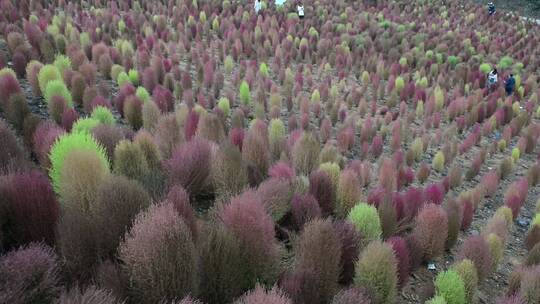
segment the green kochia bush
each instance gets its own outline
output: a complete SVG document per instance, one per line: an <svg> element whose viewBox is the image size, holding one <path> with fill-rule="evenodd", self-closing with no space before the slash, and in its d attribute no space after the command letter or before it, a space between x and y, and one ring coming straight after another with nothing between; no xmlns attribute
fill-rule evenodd
<svg viewBox="0 0 540 304"><path fill-rule="evenodd" d="M388 244L377 241L372 241L361 253L360 258L356 264L354 284L357 286L362 287L368 290L372 296L375 303L391 304L395 302L397 283L397 262L392 247Z"/></svg>
<svg viewBox="0 0 540 304"><path fill-rule="evenodd" d="M369 205L365 203L360 203L351 209L347 218L355 227L362 237L369 240L373 240L381 238L382 230L381 225L379 217L377 210L374 206Z"/></svg>
<svg viewBox="0 0 540 304"><path fill-rule="evenodd" d="M101 106L98 106L93 109L91 116L92 118L97 120L101 123L106 124L111 124L111 125L115 123L115 119L113 115L109 109L105 107Z"/></svg>
<svg viewBox="0 0 540 304"><path fill-rule="evenodd" d="M38 77L39 87L43 95L46 91L46 89L49 82L56 80L62 80L62 76L60 72L56 66L52 65L44 65L40 70L38 74Z"/></svg>
<svg viewBox="0 0 540 304"><path fill-rule="evenodd" d="M466 304L465 291L465 287L463 282L460 276L455 270L449 270L444 272L439 273L435 281L436 291L438 296L442 296L448 304Z"/></svg>
<svg viewBox="0 0 540 304"><path fill-rule="evenodd" d="M72 133L86 133L90 134L92 130L100 124L100 121L96 119L92 118L88 117L90 118L85 118L79 119L73 124L72 129Z"/></svg>
<svg viewBox="0 0 540 304"><path fill-rule="evenodd" d="M49 172L49 175L52 181L55 192L60 194L60 185L62 181L61 173L63 169L66 156L73 151L76 150L92 151L97 155L101 162L102 167L109 168L109 163L104 148L96 142L96 140L88 133L80 132L78 133L74 133L62 135L56 142L51 149L49 156L51 163L51 168Z"/></svg>
<svg viewBox="0 0 540 304"><path fill-rule="evenodd" d="M71 93L65 84L62 80L53 80L48 82L44 91L44 97L47 103L50 103L53 97L56 96L60 96L64 98L67 103L68 107L73 107L72 97Z"/></svg>
<svg viewBox="0 0 540 304"><path fill-rule="evenodd" d="M241 103L245 105L249 105L251 102L250 90L249 85L246 81L242 81L242 82L240 85L239 92L239 96Z"/></svg>

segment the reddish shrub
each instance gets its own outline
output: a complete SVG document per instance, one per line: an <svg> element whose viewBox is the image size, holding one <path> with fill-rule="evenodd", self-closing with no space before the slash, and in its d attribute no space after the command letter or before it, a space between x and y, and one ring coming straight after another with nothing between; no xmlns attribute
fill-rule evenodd
<svg viewBox="0 0 540 304"><path fill-rule="evenodd" d="M240 128L233 128L230 132L229 134L230 142L234 145L238 147L240 151L242 151L244 138L244 130Z"/></svg>
<svg viewBox="0 0 540 304"><path fill-rule="evenodd" d="M295 304L299 304L318 303L320 295L320 290L318 289L317 282L315 275L308 272L304 272L297 271L285 274L280 281L279 285L291 298Z"/></svg>
<svg viewBox="0 0 540 304"><path fill-rule="evenodd" d="M371 148L371 152L374 158L377 159L382 153L383 149L383 145L384 143L382 137L378 134L373 138Z"/></svg>
<svg viewBox="0 0 540 304"><path fill-rule="evenodd" d="M516 295L512 296L505 296L498 299L497 300L496 304L527 304L520 296Z"/></svg>
<svg viewBox="0 0 540 304"><path fill-rule="evenodd" d="M268 175L272 178L288 180L290 181L294 179L296 175L295 174L294 170L288 163L284 162L276 162L269 170L269 171Z"/></svg>
<svg viewBox="0 0 540 304"><path fill-rule="evenodd" d="M173 204L174 208L183 219L186 224L190 230L194 240L198 239L197 238L197 224L196 220L195 213L190 203L190 199L188 194L185 189L178 185L174 185L169 191L163 203L169 203Z"/></svg>
<svg viewBox="0 0 540 304"><path fill-rule="evenodd" d="M211 162L211 149L209 141L199 138L193 138L192 140L181 145L174 150L170 159L165 162L165 170L169 180L169 185L180 185L183 187L193 196L200 194L200 192L206 186L207 180L210 174Z"/></svg>
<svg viewBox="0 0 540 304"><path fill-rule="evenodd" d="M155 70L151 67L146 67L148 68L145 68L142 74L142 84L145 89L149 92L152 92L158 83L158 76Z"/></svg>
<svg viewBox="0 0 540 304"><path fill-rule="evenodd" d="M448 220L448 236L446 242L446 249L450 249L456 244L459 234L460 229L462 224L462 217L463 213L461 204L455 199L451 198L446 202L445 209L447 214Z"/></svg>
<svg viewBox="0 0 540 304"><path fill-rule="evenodd" d="M462 211L462 215L461 230L465 231L469 228L472 222L474 213L474 208L473 204L470 199L466 198L460 198L459 201L461 205Z"/></svg>
<svg viewBox="0 0 540 304"><path fill-rule="evenodd" d="M420 241L419 241L418 237L416 237L414 233L409 233L404 239L406 243L407 247L409 251L410 262L410 266L411 272L419 268L422 263L423 257L423 252Z"/></svg>
<svg viewBox="0 0 540 304"><path fill-rule="evenodd" d="M418 213L424 204L425 200L424 195L424 191L420 188L413 187L409 187L404 194L404 216L412 220Z"/></svg>
<svg viewBox="0 0 540 304"><path fill-rule="evenodd" d="M72 108L68 108L67 110L66 108L62 114L61 123L62 128L67 131L70 132L73 125L79 118L79 116L76 110Z"/></svg>
<svg viewBox="0 0 540 304"><path fill-rule="evenodd" d="M397 170L395 164L393 160L389 158L385 158L382 162L379 171L379 185L383 188L389 193L396 190L397 186L396 176Z"/></svg>
<svg viewBox="0 0 540 304"><path fill-rule="evenodd" d="M135 87L129 83L128 83L121 86L117 96L115 98L114 102L116 110L120 113L121 116L124 116L124 111L123 113L124 105L124 104L128 96L134 95L136 91Z"/></svg>
<svg viewBox="0 0 540 304"><path fill-rule="evenodd" d="M360 251L362 238L358 231L356 229L353 224L348 221L340 220L333 223L337 234L340 236L342 248L341 249L341 262L342 268L339 282L342 284L348 284L352 282L354 275L354 271L355 263L358 257Z"/></svg>
<svg viewBox="0 0 540 304"><path fill-rule="evenodd" d="M276 222L282 219L291 209L291 200L293 191L291 183L285 180L273 179L268 179L259 185L256 192L259 196L268 213Z"/></svg>
<svg viewBox="0 0 540 304"><path fill-rule="evenodd" d="M107 304L118 304L123 303L115 298L110 291L107 291L103 289L99 289L94 286L90 286L83 291L78 289L79 288L74 288L68 291L63 291L58 300L57 301L58 304L70 304L85 303L92 304L96 303Z"/></svg>
<svg viewBox="0 0 540 304"><path fill-rule="evenodd" d="M311 194L306 194L302 195L298 194L295 194L292 199L291 206L292 215L295 227L299 230L308 222L313 219L321 217L321 211L317 201Z"/></svg>
<svg viewBox="0 0 540 304"><path fill-rule="evenodd" d="M326 216L330 214L334 211L336 198L336 192L333 184L329 175L325 172L321 170L318 170L311 173L309 179L309 193L313 195L317 200L320 207L323 215Z"/></svg>
<svg viewBox="0 0 540 304"><path fill-rule="evenodd" d="M0 146L0 172L4 172L21 168L23 168L29 165L29 163L26 157L26 153L22 145L19 141L12 129L10 129L8 124L4 120L0 119L0 143L2 143Z"/></svg>
<svg viewBox="0 0 540 304"><path fill-rule="evenodd" d="M337 139L337 143L339 148L341 152L349 151L353 148L355 141L355 135L353 127L349 126L345 127L339 131L336 137Z"/></svg>
<svg viewBox="0 0 540 304"><path fill-rule="evenodd" d="M409 277L410 271L410 260L409 251L407 247L407 244L403 238L399 237L390 237L387 241L392 247L394 251L394 254L396 258L398 263L397 267L398 271L398 286L404 286L407 282Z"/></svg>
<svg viewBox="0 0 540 304"><path fill-rule="evenodd" d="M490 197L496 193L499 183L500 180L498 172L495 170L490 170L489 172L485 174L482 178L481 183L485 190L486 196Z"/></svg>
<svg viewBox="0 0 540 304"><path fill-rule="evenodd" d="M417 171L417 178L420 183L424 183L426 181L430 174L431 169L429 165L425 163L421 163Z"/></svg>
<svg viewBox="0 0 540 304"><path fill-rule="evenodd" d="M432 204L426 204L420 211L416 219L416 225L414 229L415 235L418 239L422 248L424 261L429 261L441 255L444 251L446 240L448 233L448 219L445 211L439 206Z"/></svg>
<svg viewBox="0 0 540 304"><path fill-rule="evenodd" d="M21 93L22 93L22 91L19 83L17 79L12 74L8 73L5 74L0 76L0 94L3 98L3 99L0 103L0 107L4 108L5 110L6 105L6 101L8 101L10 96L14 94Z"/></svg>
<svg viewBox="0 0 540 304"><path fill-rule="evenodd" d="M191 110L187 115L184 127L184 133L186 140L191 140L191 139L196 133L199 121L199 114L195 111Z"/></svg>
<svg viewBox="0 0 540 304"><path fill-rule="evenodd" d="M277 241L274 237L274 223L261 201L261 198L253 191L249 190L231 199L230 203L223 206L218 212L218 216L224 224L226 229L232 233L239 241L243 260L242 266L245 280L250 283L250 289L256 281L273 283L279 271L278 265L280 257L280 250Z"/></svg>
<svg viewBox="0 0 540 304"><path fill-rule="evenodd" d="M59 269L57 265L57 258L54 252L50 247L40 244L32 243L24 247L9 252L0 258L0 296L1 303L50 303L57 297L60 290Z"/></svg>
<svg viewBox="0 0 540 304"><path fill-rule="evenodd" d="M479 235L468 237L465 241L461 246L457 256L457 260L469 259L473 262L477 270L479 281L483 281L484 279L488 277L492 270L492 260L490 251L489 246L483 237Z"/></svg>
<svg viewBox="0 0 540 304"><path fill-rule="evenodd" d="M109 159L114 159L114 151L116 146L121 140L125 139L125 132L120 126L114 125L104 124L100 124L92 129L91 133L98 143L99 143L104 147L106 152Z"/></svg>
<svg viewBox="0 0 540 304"><path fill-rule="evenodd" d="M48 156L50 149L58 137L64 133L65 131L55 123L51 121L47 120L40 123L36 129L34 133L32 142L33 144L33 150L37 157L40 163L43 167L48 168L50 164Z"/></svg>
<svg viewBox="0 0 540 304"><path fill-rule="evenodd" d="M181 298L197 292L198 282L198 274L196 250L190 231L183 220L177 213L174 206L168 203L164 204L153 205L145 212L138 215L130 231L125 238L119 249L119 257L125 264L126 270L133 288L134 300L141 302L155 302L165 299Z"/></svg>
<svg viewBox="0 0 540 304"><path fill-rule="evenodd" d="M248 133L243 142L242 149L242 155L243 159L246 163L248 170L248 175L251 185L254 186L263 181L267 174L270 163L271 156L268 147L268 139L261 136L253 129L248 132Z"/></svg>
<svg viewBox="0 0 540 304"><path fill-rule="evenodd" d="M331 304L371 304L372 302L368 294L364 289L356 287L350 287L352 288L345 289L336 294L332 300Z"/></svg>
<svg viewBox="0 0 540 304"><path fill-rule="evenodd" d="M20 51L16 51L13 55L12 58L13 70L16 72L17 76L21 78L25 76L25 69L27 65L28 61L27 57L24 53Z"/></svg>
<svg viewBox="0 0 540 304"><path fill-rule="evenodd" d="M431 184L426 187L424 192L424 196L426 201L426 203L432 203L438 205L442 204L442 203L444 199L444 190L441 186L441 185L437 183L435 184Z"/></svg>
<svg viewBox="0 0 540 304"><path fill-rule="evenodd" d="M255 289L247 293L233 303L236 304L263 304L261 303L270 304L290 304L294 303L288 298L289 297L276 287L268 291L259 285L257 285Z"/></svg>
<svg viewBox="0 0 540 304"><path fill-rule="evenodd" d="M174 109L174 99L172 93L167 89L162 86L158 85L153 89L152 94L152 98L155 103L163 113L171 111Z"/></svg>
<svg viewBox="0 0 540 304"><path fill-rule="evenodd" d="M306 224L297 245L296 252L295 269L298 271L304 271L310 273L314 276L315 284L319 291L319 299L316 303L327 303L337 293L339 277L341 273L341 251L342 245L340 241L340 237L336 232L330 220L324 220L316 219Z"/></svg>

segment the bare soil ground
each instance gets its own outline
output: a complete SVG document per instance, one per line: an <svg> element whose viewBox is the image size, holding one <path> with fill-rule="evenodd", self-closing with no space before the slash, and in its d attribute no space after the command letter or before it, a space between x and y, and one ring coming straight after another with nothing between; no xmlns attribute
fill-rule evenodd
<svg viewBox="0 0 540 304"><path fill-rule="evenodd" d="M487 5L487 3L492 2L495 4L498 10L502 10L515 12L519 15L526 17L540 19L540 0L489 0L491 1L483 0L474 0L475 3L483 4Z"/></svg>

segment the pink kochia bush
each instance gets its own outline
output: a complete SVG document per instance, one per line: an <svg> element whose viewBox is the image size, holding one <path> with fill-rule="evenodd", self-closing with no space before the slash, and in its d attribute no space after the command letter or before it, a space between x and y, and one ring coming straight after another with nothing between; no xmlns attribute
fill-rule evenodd
<svg viewBox="0 0 540 304"><path fill-rule="evenodd" d="M354 264L358 257L360 250L362 238L360 234L356 229L353 224L348 221L342 220L334 222L335 229L341 240L341 261L342 269L340 277L340 284L347 284L351 283L354 276Z"/></svg>
<svg viewBox="0 0 540 304"><path fill-rule="evenodd" d="M34 133L32 142L33 144L34 150L41 165L47 168L50 164L48 154L52 146L58 137L64 133L65 131L60 127L52 121L44 121L39 124Z"/></svg>
<svg viewBox="0 0 540 304"><path fill-rule="evenodd" d="M400 237L391 237L386 241L391 245L393 250L394 250L394 254L398 263L397 265L398 273L398 286L404 286L407 282L409 276L410 270L410 260L409 251L406 243L404 239Z"/></svg>
<svg viewBox="0 0 540 304"><path fill-rule="evenodd" d="M424 261L429 261L441 255L444 251L448 230L448 221L446 213L442 207L432 204L427 204L419 213L416 219L416 225L413 232L418 239L423 252Z"/></svg>
<svg viewBox="0 0 540 304"><path fill-rule="evenodd" d="M182 298L197 291L198 282L197 269L197 256L191 233L184 220L177 213L172 202L151 206L147 211L142 213L135 219L132 229L126 234L125 241L120 245L119 256L125 265L127 274L132 284L133 301L150 303L166 299Z"/></svg>
<svg viewBox="0 0 540 304"><path fill-rule="evenodd" d="M211 164L211 148L210 144L207 140L200 138L193 138L192 140L179 146L174 150L170 159L165 162L166 173L169 180L169 185L179 185L183 187L193 196L200 194L200 192L206 186L207 180L210 174Z"/></svg>
<svg viewBox="0 0 540 304"><path fill-rule="evenodd" d="M492 259L488 243L486 241L483 236L476 235L468 238L461 246L457 256L459 260L467 259L471 260L474 264L477 271L479 282L483 281L491 273L492 269Z"/></svg>
<svg viewBox="0 0 540 304"><path fill-rule="evenodd" d="M318 170L311 173L309 179L309 193L313 195L317 200L321 209L322 214L325 215L331 214L334 210L336 197L334 186L329 175L324 171Z"/></svg>
<svg viewBox="0 0 540 304"><path fill-rule="evenodd" d="M266 290L258 284L255 289L247 293L233 303L236 304L291 304L293 303L288 297L285 293L276 287L270 290Z"/></svg>
<svg viewBox="0 0 540 304"><path fill-rule="evenodd" d="M240 243L242 254L243 265L245 274L243 279L247 281L249 287L254 287L256 281L274 283L280 270L278 264L282 250L274 237L274 222L266 210L259 196L253 190L249 190L231 199L230 203L224 205L218 212L218 217L223 223L226 230L231 232Z"/></svg>
<svg viewBox="0 0 540 304"><path fill-rule="evenodd" d="M2 232L2 242L6 248L14 247L31 242L39 242L43 241L51 245L54 245L56 224L59 216L59 206L48 178L38 170L26 172L0 177L0 218L0 229Z"/></svg>
<svg viewBox="0 0 540 304"><path fill-rule="evenodd" d="M36 243L31 243L28 245L9 252L0 258L0 301L3 303L51 303L58 295L60 291L60 280L58 263L58 259L52 248L42 244Z"/></svg>

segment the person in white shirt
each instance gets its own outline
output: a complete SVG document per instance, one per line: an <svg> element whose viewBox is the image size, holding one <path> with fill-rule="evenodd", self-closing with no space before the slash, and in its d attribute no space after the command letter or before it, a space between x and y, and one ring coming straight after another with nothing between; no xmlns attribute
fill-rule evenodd
<svg viewBox="0 0 540 304"><path fill-rule="evenodd" d="M488 88L491 90L493 90L495 87L498 81L498 73L496 67L495 69L491 71L488 75Z"/></svg>
<svg viewBox="0 0 540 304"><path fill-rule="evenodd" d="M255 13L258 14L261 9L261 4L260 0L255 0L254 7Z"/></svg>
<svg viewBox="0 0 540 304"><path fill-rule="evenodd" d="M303 19L304 17L304 7L302 3L301 3L299 4L298 4L297 8L297 12L300 19Z"/></svg>

